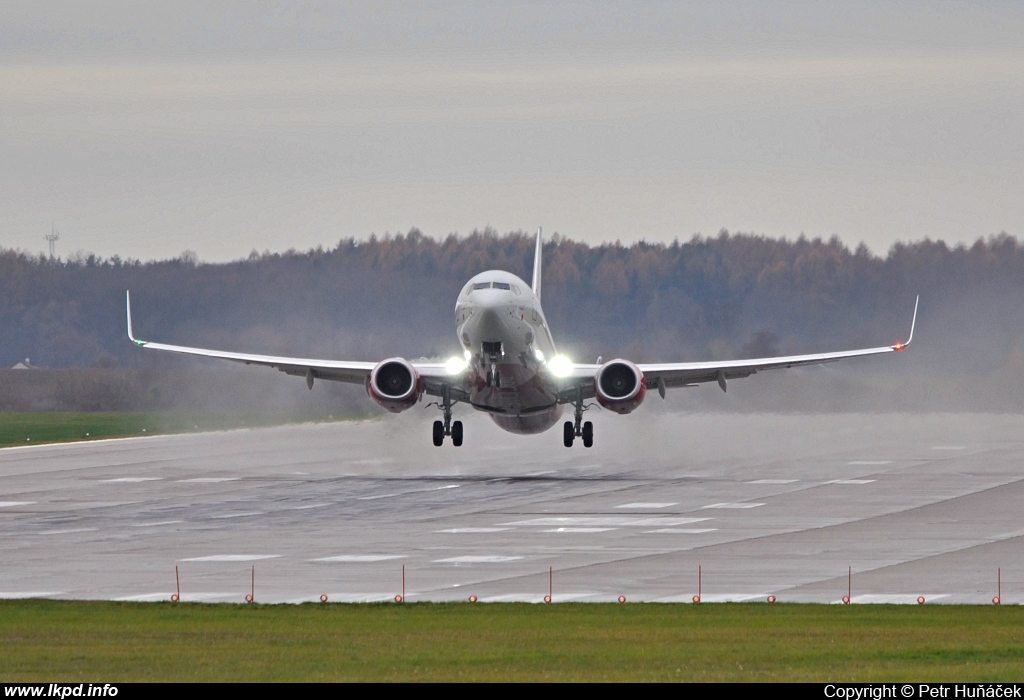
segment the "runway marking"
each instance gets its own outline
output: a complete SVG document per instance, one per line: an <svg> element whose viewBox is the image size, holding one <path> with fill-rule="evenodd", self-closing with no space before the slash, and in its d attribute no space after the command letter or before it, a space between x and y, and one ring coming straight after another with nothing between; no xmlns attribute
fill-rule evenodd
<svg viewBox="0 0 1024 700"><path fill-rule="evenodd" d="M613 527L559 527L561 528L547 529L541 531L547 533L598 533L612 531L618 529Z"/></svg>
<svg viewBox="0 0 1024 700"><path fill-rule="evenodd" d="M97 531L99 528L74 528L70 529L63 529L38 532L39 535L48 535L69 534L76 533Z"/></svg>
<svg viewBox="0 0 1024 700"><path fill-rule="evenodd" d="M848 466L878 466L891 464L893 462L890 460L879 460L877 461L861 460L847 462Z"/></svg>
<svg viewBox="0 0 1024 700"><path fill-rule="evenodd" d="M292 508L294 510L300 510L313 509L331 506L334 504L328 503L317 503L319 504L314 504L299 506Z"/></svg>
<svg viewBox="0 0 1024 700"><path fill-rule="evenodd" d="M236 477L198 477L200 478L195 478L180 480L176 483L217 483L235 481L240 479Z"/></svg>
<svg viewBox="0 0 1024 700"><path fill-rule="evenodd" d="M459 488L462 486L458 484L449 484L451 485L440 486L442 487L438 487L434 490L441 490Z"/></svg>
<svg viewBox="0 0 1024 700"><path fill-rule="evenodd" d="M709 532L717 531L717 528L702 528L704 529L694 528L689 529L683 528L662 528L643 532L643 534L701 534Z"/></svg>
<svg viewBox="0 0 1024 700"><path fill-rule="evenodd" d="M0 501L0 507L12 507L29 505L33 505L38 502L16 501Z"/></svg>
<svg viewBox="0 0 1024 700"><path fill-rule="evenodd" d="M523 602L527 603L540 604L544 603L544 594L528 593L510 593L478 598L480 602ZM597 592L585 591L578 592L558 593L554 596L554 602L566 602L587 599L601 594Z"/></svg>
<svg viewBox="0 0 1024 700"><path fill-rule="evenodd" d="M742 602L767 598L767 593L721 593L712 595L706 594L702 594L700 602L704 603ZM657 598L654 602L665 603L692 603L692 594L686 595L676 595Z"/></svg>
<svg viewBox="0 0 1024 700"><path fill-rule="evenodd" d="M705 506L702 509L746 509L753 508L765 505L765 503L735 503L725 502L723 503L718 503Z"/></svg>
<svg viewBox="0 0 1024 700"><path fill-rule="evenodd" d="M606 526L615 527L656 527L663 526L667 527L685 525L705 521L712 518L672 517L659 516L647 517L612 516L562 516L560 517L545 517L513 522L498 523L505 526L591 526L602 527Z"/></svg>
<svg viewBox="0 0 1024 700"><path fill-rule="evenodd" d="M930 449L935 450L956 451L968 449L966 446L934 446Z"/></svg>
<svg viewBox="0 0 1024 700"><path fill-rule="evenodd" d="M867 594L851 597L851 603L875 604L918 604L917 597L921 595L929 602L950 597L950 594Z"/></svg>
<svg viewBox="0 0 1024 700"><path fill-rule="evenodd" d="M17 591L13 592L0 592L0 599L17 599L40 598L47 598L64 594L64 591Z"/></svg>
<svg viewBox="0 0 1024 700"><path fill-rule="evenodd" d="M224 515L210 516L210 519L228 519L251 516L262 515L267 514L264 512L242 512L244 513L226 514Z"/></svg>
<svg viewBox="0 0 1024 700"><path fill-rule="evenodd" d="M839 479L825 482L823 483L828 484L855 485L867 484L876 482L878 480L872 479Z"/></svg>
<svg viewBox="0 0 1024 700"><path fill-rule="evenodd" d="M169 525L175 524L179 524L185 521L181 520L170 520L166 521L162 521L147 523L139 523L130 525L133 527L153 527Z"/></svg>
<svg viewBox="0 0 1024 700"><path fill-rule="evenodd" d="M112 600L119 602L158 602L171 599L173 592L156 592L158 593L153 593L134 595L115 598Z"/></svg>
<svg viewBox="0 0 1024 700"><path fill-rule="evenodd" d="M213 555L181 559L180 561L195 562L237 562L261 560L275 558L279 558L283 555L249 554L223 554L221 555Z"/></svg>
<svg viewBox="0 0 1024 700"><path fill-rule="evenodd" d="M359 563L366 563L384 561L405 558L404 555L368 554L370 555L341 555L310 560L313 562L338 563L338 562Z"/></svg>
<svg viewBox="0 0 1024 700"><path fill-rule="evenodd" d="M769 485L779 485L793 483L800 481L796 479L760 479L756 480L747 482L748 484Z"/></svg>
<svg viewBox="0 0 1024 700"><path fill-rule="evenodd" d="M513 528L499 527L467 527L465 528L456 528L434 531L438 533L454 534L471 533L486 533L501 532L510 530Z"/></svg>
<svg viewBox="0 0 1024 700"><path fill-rule="evenodd" d="M520 556L480 555L481 556L468 555L463 556L434 560L433 563L501 563L521 560L525 557Z"/></svg>
<svg viewBox="0 0 1024 700"><path fill-rule="evenodd" d="M678 503L672 502L634 502L636 503L631 503L615 506L616 508L651 509L658 509L678 505Z"/></svg>
<svg viewBox="0 0 1024 700"><path fill-rule="evenodd" d="M162 480L162 477L120 477L122 478L117 478L101 480L102 483L137 483Z"/></svg>
<svg viewBox="0 0 1024 700"><path fill-rule="evenodd" d="M360 497L357 500L367 501L387 498L399 496L401 494L393 493L388 494L378 495L374 496Z"/></svg>

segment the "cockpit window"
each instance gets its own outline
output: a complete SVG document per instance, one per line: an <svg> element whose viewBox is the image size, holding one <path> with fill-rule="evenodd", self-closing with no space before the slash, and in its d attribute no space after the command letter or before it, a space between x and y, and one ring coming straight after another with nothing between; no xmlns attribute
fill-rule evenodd
<svg viewBox="0 0 1024 700"><path fill-rule="evenodd" d="M483 282L481 283L476 283L472 285L472 289L469 291L473 291L481 289L487 289L491 287L491 282Z"/></svg>
<svg viewBox="0 0 1024 700"><path fill-rule="evenodd" d="M511 290L511 285L507 283L493 282L493 288L497 289L506 290Z"/></svg>

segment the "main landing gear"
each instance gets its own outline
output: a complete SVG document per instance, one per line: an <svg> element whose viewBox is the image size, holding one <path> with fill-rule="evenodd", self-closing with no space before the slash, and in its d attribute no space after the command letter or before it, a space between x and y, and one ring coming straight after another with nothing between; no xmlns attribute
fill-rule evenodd
<svg viewBox="0 0 1024 700"><path fill-rule="evenodd" d="M445 387L441 402L436 405L444 412L443 422L439 420L434 421L432 437L434 446L439 447L442 445L446 436L450 436L454 447L460 447L463 443L463 425L461 421L452 421L452 403L447 386Z"/></svg>
<svg viewBox="0 0 1024 700"><path fill-rule="evenodd" d="M583 412L589 408L583 404L582 391L578 390L575 402L574 421L566 421L563 426L563 442L566 447L572 447L576 437L581 437L583 442L584 447L589 448L593 446L593 425L591 421L582 422Z"/></svg>

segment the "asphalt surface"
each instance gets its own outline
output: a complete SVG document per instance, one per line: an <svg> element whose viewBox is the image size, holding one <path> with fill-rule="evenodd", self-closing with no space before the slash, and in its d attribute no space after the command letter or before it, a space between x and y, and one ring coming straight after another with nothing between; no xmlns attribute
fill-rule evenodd
<svg viewBox="0 0 1024 700"><path fill-rule="evenodd" d="M406 600L540 601L552 589L554 601L690 601L699 591L704 602L759 600L837 602L850 591L853 602L989 603L1001 591L1003 603L1024 603L1024 416L986 414L712 415L647 413L625 417L597 414L595 448L563 448L559 428L532 438L505 434L482 417L466 417L466 446L434 448L430 443L430 416L417 412L367 421L1 449L0 460L0 596L163 601L180 589L182 601L242 602L252 590L258 602L391 600L405 588Z"/></svg>

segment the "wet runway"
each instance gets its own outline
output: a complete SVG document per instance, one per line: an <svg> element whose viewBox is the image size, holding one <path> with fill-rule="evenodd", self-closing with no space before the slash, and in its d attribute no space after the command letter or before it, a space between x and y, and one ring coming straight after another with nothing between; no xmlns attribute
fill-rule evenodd
<svg viewBox="0 0 1024 700"><path fill-rule="evenodd" d="M467 417L465 447L431 447L429 417L418 411L380 420L6 449L0 452L0 596L166 601L175 592L178 567L182 600L241 602L250 591L253 566L257 602L389 600L402 591L403 565L407 600L540 601L547 593L552 568L554 601L690 601L700 586L701 600L839 602L850 583L853 602L988 603L996 593L1000 568L1004 604L1024 601L1024 415L734 415L645 413L643 408L629 417L597 414L595 448L563 448L559 429L534 437L507 435L481 417Z"/></svg>

